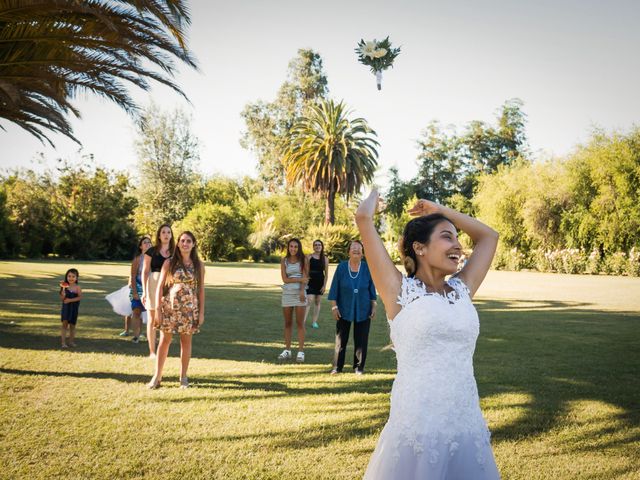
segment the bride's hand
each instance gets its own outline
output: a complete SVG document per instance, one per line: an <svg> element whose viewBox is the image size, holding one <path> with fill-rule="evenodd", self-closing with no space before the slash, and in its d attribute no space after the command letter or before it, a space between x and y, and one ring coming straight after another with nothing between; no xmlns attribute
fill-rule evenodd
<svg viewBox="0 0 640 480"><path fill-rule="evenodd" d="M368 197L363 200L360 204L355 214L356 220L372 219L375 213L378 206L379 198L379 194L376 189L372 189Z"/></svg>
<svg viewBox="0 0 640 480"><path fill-rule="evenodd" d="M408 213L413 216L424 216L440 212L440 205L436 203L429 200L419 199L413 207L408 210Z"/></svg>

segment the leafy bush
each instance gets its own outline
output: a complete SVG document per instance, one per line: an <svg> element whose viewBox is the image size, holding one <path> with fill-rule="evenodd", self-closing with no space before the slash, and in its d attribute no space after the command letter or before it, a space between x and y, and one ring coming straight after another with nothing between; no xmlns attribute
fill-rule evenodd
<svg viewBox="0 0 640 480"><path fill-rule="evenodd" d="M285 193L277 194L258 195L251 199L249 209L254 219L251 231L256 233L262 230L267 219L271 217L271 230L277 240L287 235L302 238L306 237L309 230L315 225L323 223L325 218L325 205L323 200L294 188ZM335 206L336 224L350 224L353 220L354 205L346 202L341 198L337 196Z"/></svg>
<svg viewBox="0 0 640 480"><path fill-rule="evenodd" d="M617 252L605 257L603 264L603 272L610 275L622 275L626 273L628 268L628 261L627 254L623 252Z"/></svg>
<svg viewBox="0 0 640 480"><path fill-rule="evenodd" d="M49 171L39 175L32 171L18 171L4 179L2 189L6 194L5 210L13 227L8 229L17 236L16 253L30 257L45 256L52 253L75 258L94 259L130 259L136 244L136 233L133 227L132 216L137 202L133 197L129 177L125 174L94 167L81 159L80 162L60 162L57 179Z"/></svg>
<svg viewBox="0 0 640 480"><path fill-rule="evenodd" d="M9 212L7 206L6 207L7 195L4 186L0 185L0 258L6 258L15 256L17 254L19 244L17 228L11 221L9 217Z"/></svg>
<svg viewBox="0 0 640 480"><path fill-rule="evenodd" d="M575 274L585 273L589 259L588 255L584 251L577 249L565 249L560 251L561 268L560 270L562 273Z"/></svg>
<svg viewBox="0 0 640 480"><path fill-rule="evenodd" d="M583 250L579 249L545 250L537 248L531 252L532 267L539 271L572 274L596 274L603 273L613 275L619 275L640 276L640 251L633 247L629 253L619 252L601 258L599 251L595 249L588 254ZM505 259L505 255L499 252L494 261L494 268L501 269L510 269L508 265L509 261L513 262L513 259ZM512 249L510 255L515 255ZM513 267L513 263L509 266Z"/></svg>
<svg viewBox="0 0 640 480"><path fill-rule="evenodd" d="M57 229L55 248L57 254L79 258L103 258L112 259L129 258L136 245L136 233L133 227L132 214L138 202L131 196L131 188L129 179L125 174L112 172L99 168L92 171L88 168L66 166L56 186L56 196L53 206L53 220Z"/></svg>
<svg viewBox="0 0 640 480"><path fill-rule="evenodd" d="M536 270L543 272L551 272L571 274L577 274L586 273L591 260L589 256L583 250L577 249L571 249L553 250L549 251L541 249L537 249L532 252L533 265Z"/></svg>
<svg viewBox="0 0 640 480"><path fill-rule="evenodd" d="M640 276L640 250L634 247L630 251L628 255L628 260L627 265L626 274L630 276Z"/></svg>
<svg viewBox="0 0 640 480"><path fill-rule="evenodd" d="M348 258L348 250L350 241L359 238L357 230L354 226L342 225L319 225L310 228L305 237L305 251L310 252L311 242L316 239L320 239L324 244L325 252L328 257L330 262L338 262Z"/></svg>
<svg viewBox="0 0 640 480"><path fill-rule="evenodd" d="M227 260L235 262L236 261L241 261L249 257L250 252L250 250L243 246L239 246L234 248L232 252L227 255Z"/></svg>
<svg viewBox="0 0 640 480"><path fill-rule="evenodd" d="M180 223L176 225L176 236L182 230L189 230L193 232L198 242L199 250L204 258L210 261L224 259L230 259L234 254L236 247L244 246L248 233L248 221L230 206L206 203L200 203L195 206Z"/></svg>
<svg viewBox="0 0 640 480"><path fill-rule="evenodd" d="M249 235L248 239L254 249L268 255L274 250L280 246L279 237L274 226L275 217L264 212L259 212L254 216L253 227L253 232Z"/></svg>
<svg viewBox="0 0 640 480"><path fill-rule="evenodd" d="M250 251L250 256L253 261L256 262L262 261L265 255L265 254L262 250L255 248L251 248Z"/></svg>
<svg viewBox="0 0 640 480"><path fill-rule="evenodd" d="M589 255L587 261L585 273L592 274L596 274L600 273L601 269L601 257L600 253L597 249L593 249Z"/></svg>
<svg viewBox="0 0 640 480"><path fill-rule="evenodd" d="M520 251L516 248L508 249L500 246L497 251L493 261L493 266L495 269L502 270L516 271L528 267L529 263L527 257Z"/></svg>
<svg viewBox="0 0 640 480"><path fill-rule="evenodd" d="M280 263L282 257L281 255L271 254L269 255L264 256L263 261L266 263Z"/></svg>
<svg viewBox="0 0 640 480"><path fill-rule="evenodd" d="M398 243L390 240L384 242L384 246L392 261L396 264L401 263L401 258L400 253L398 247Z"/></svg>

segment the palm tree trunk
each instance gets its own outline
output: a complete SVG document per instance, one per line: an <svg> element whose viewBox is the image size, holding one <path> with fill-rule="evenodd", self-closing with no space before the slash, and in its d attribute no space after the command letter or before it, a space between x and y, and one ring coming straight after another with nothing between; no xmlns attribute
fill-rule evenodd
<svg viewBox="0 0 640 480"><path fill-rule="evenodd" d="M328 193L327 198L325 212L325 225L328 224L333 225L335 222L335 198L336 192L333 184L332 184Z"/></svg>

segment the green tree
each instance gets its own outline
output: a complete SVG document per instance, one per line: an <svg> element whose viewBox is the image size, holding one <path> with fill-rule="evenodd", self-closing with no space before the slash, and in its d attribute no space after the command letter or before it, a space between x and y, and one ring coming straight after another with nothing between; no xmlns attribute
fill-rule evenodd
<svg viewBox="0 0 640 480"><path fill-rule="evenodd" d="M248 216L253 219L251 226L251 235L249 240L254 247L262 250L268 255L279 248L283 248L289 238L294 237L309 240L318 229L324 228L325 212L324 202L318 200L317 195L304 192L300 187L293 187L282 193L260 195L253 198L249 201ZM352 225L354 212L357 205L337 197L335 204L335 216L337 225Z"/></svg>
<svg viewBox="0 0 640 480"><path fill-rule="evenodd" d="M221 175L214 175L204 181L199 202L214 203L231 206L235 208L241 208L255 196L261 192L261 182L248 176L240 179L233 178Z"/></svg>
<svg viewBox="0 0 640 480"><path fill-rule="evenodd" d="M574 153L565 158L531 164L523 161L517 161L511 165L499 167L496 173L481 175L473 202L480 217L500 232L502 250L515 248L526 255L536 249L543 251L577 248L585 252L596 250L603 256L622 255L639 246L638 233L640 226L640 128L636 128L627 134L595 132L587 144L578 147Z"/></svg>
<svg viewBox="0 0 640 480"><path fill-rule="evenodd" d="M525 254L536 248L549 249L565 248L567 239L562 230L563 216L573 203L564 163L557 160L533 164L520 160L509 166L501 166L494 174L483 174L478 177L478 186L473 202L478 216L500 233L500 248L508 250L514 248Z"/></svg>
<svg viewBox="0 0 640 480"><path fill-rule="evenodd" d="M53 205L52 200L55 196L55 186L50 173L38 174L32 171L14 173L5 179L4 185L7 196L6 207L10 221L16 228L19 241L17 250L19 254L29 257L36 257L45 256L54 252L54 240L58 232L53 221Z"/></svg>
<svg viewBox="0 0 640 480"><path fill-rule="evenodd" d="M413 184L410 182L405 182L400 179L397 167L391 167L389 171L390 178L389 181L389 186L385 195L386 213L394 217L400 217L404 211L407 201L414 196L415 189Z"/></svg>
<svg viewBox="0 0 640 480"><path fill-rule="evenodd" d="M421 152L418 157L419 171L413 183L415 196L432 200L444 204L449 197L460 190L460 180L467 172L467 167L461 154L461 139L453 133L444 131L437 122L431 122L423 133L423 138L417 141Z"/></svg>
<svg viewBox="0 0 640 480"><path fill-rule="evenodd" d="M327 96L328 92L327 81L321 56L312 50L299 49L296 57L289 62L287 79L281 86L274 101L270 102L259 101L247 104L241 114L245 122L246 128L242 135L240 142L243 147L252 150L258 158L260 176L268 190L275 191L284 185L284 171L282 163L282 156L287 134L297 117L306 114L308 108Z"/></svg>
<svg viewBox="0 0 640 480"><path fill-rule="evenodd" d="M6 258L15 256L18 252L19 243L17 231L15 224L10 220L10 213L7 204L7 189L3 182L0 186L0 258Z"/></svg>
<svg viewBox="0 0 640 480"><path fill-rule="evenodd" d="M179 109L169 112L164 112L157 105L151 104L145 111L138 127L138 137L135 143L139 167L137 194L139 206L136 212L136 225L140 231L153 232L162 223L172 223L183 218L203 194L201 188L201 180L196 171L196 164L199 159L199 141L192 133L191 118Z"/></svg>
<svg viewBox="0 0 640 480"><path fill-rule="evenodd" d="M149 79L163 83L182 94L180 88L172 80L176 67L175 58L195 68L195 61L188 51L184 32L190 21L186 2L179 0L125 0L117 2L102 0L87 1L65 0L39 2L18 0L0 3L0 117L16 124L42 140L52 141L47 137L52 132L61 133L76 141L68 118L70 114L80 117L79 110L72 105L71 100L79 93L90 92L112 101L129 113L137 113L137 107L125 88L129 83L146 90L150 89Z"/></svg>
<svg viewBox="0 0 640 480"><path fill-rule="evenodd" d="M380 144L373 138L376 134L362 117L351 120L346 116L350 113L342 102L337 104L332 100L324 100L319 105L311 107L307 116L301 118L292 126L283 158L287 180L290 185L301 185L304 191L322 194L326 198L325 223L335 224L335 195L340 194L349 197L358 193L363 185L372 181L377 165L377 152L376 147Z"/></svg>
<svg viewBox="0 0 640 480"><path fill-rule="evenodd" d="M587 144L579 147L567 161L567 168L574 200L572 205L563 218L569 237L575 245L586 249L597 248L603 253L627 252L634 246L640 246L638 232L640 232L640 127L636 127L626 135L617 133L608 135L601 131L595 131Z"/></svg>
<svg viewBox="0 0 640 480"><path fill-rule="evenodd" d="M447 199L456 194L460 194L468 199L472 198L480 174L492 174L502 165L510 165L518 158L526 158L528 154L525 128L526 124L526 116L522 110L522 100L512 99L505 102L498 111L495 126L476 120L469 123L460 135L451 127L446 131L436 122L431 122L424 131L418 142L420 152L418 158L419 172L412 182L415 194L420 197L447 203Z"/></svg>
<svg viewBox="0 0 640 480"><path fill-rule="evenodd" d="M210 261L228 258L233 252L235 248L246 244L249 231L247 218L241 215L230 206L207 203L198 203L176 227L176 236L180 231L188 230L193 232L197 240L199 250L205 259Z"/></svg>
<svg viewBox="0 0 640 480"><path fill-rule="evenodd" d="M65 163L60 170L61 174L56 187L55 201L53 203L53 220L56 229L55 252L64 256L88 259L121 259L130 257L136 245L136 233L133 227L133 212L137 202L133 196L129 179L125 174L112 172L99 168L92 171L90 167L76 167Z"/></svg>
<svg viewBox="0 0 640 480"><path fill-rule="evenodd" d="M526 116L522 110L523 102L518 99L510 99L503 104L498 112L496 126L492 126L480 121L471 121L460 139L461 156L465 166L461 176L460 191L466 198L471 198L479 175L493 173L502 165L510 165L519 158L524 158L528 157L527 141L525 129L526 123Z"/></svg>

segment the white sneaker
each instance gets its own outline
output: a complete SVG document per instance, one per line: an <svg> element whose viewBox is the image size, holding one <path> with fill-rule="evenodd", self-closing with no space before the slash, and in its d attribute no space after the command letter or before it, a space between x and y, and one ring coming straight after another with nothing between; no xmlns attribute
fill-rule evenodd
<svg viewBox="0 0 640 480"><path fill-rule="evenodd" d="M304 363L305 359L305 355L304 352L300 351L297 354L296 358L296 362L300 363Z"/></svg>
<svg viewBox="0 0 640 480"><path fill-rule="evenodd" d="M277 358L279 359L277 360L288 360L292 358L291 350L288 350L286 349L282 351Z"/></svg>

